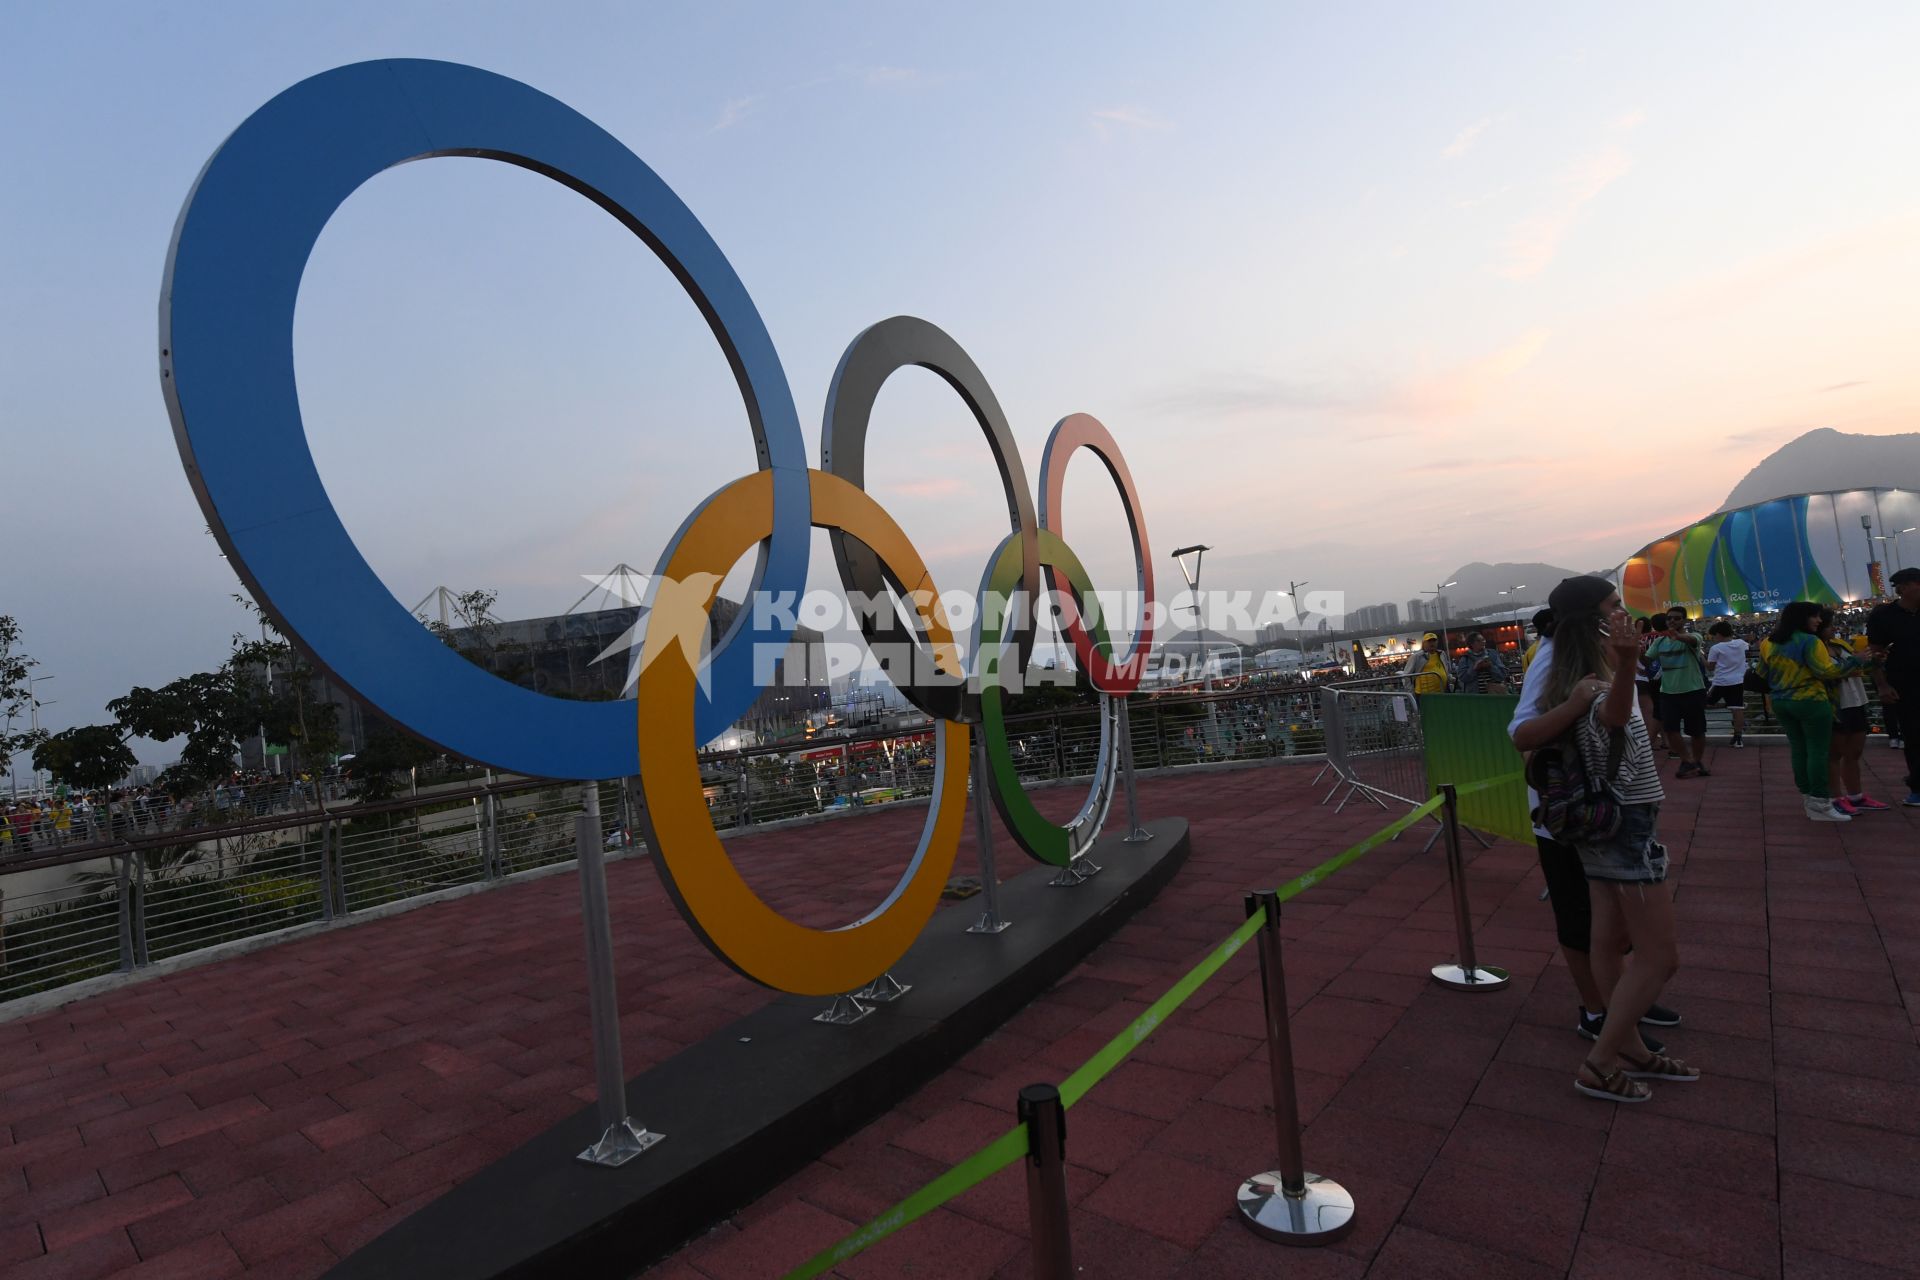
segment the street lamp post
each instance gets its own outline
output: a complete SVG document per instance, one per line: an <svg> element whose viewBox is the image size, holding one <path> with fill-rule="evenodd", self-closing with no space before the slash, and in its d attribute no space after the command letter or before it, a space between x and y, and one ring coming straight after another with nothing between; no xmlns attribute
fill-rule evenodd
<svg viewBox="0 0 1920 1280"><path fill-rule="evenodd" d="M33 691L33 685L57 678L52 675L38 677L32 677L29 681L30 728L35 740L39 738L40 728L37 712L42 705L52 705L55 699L43 704ZM41 789L41 771L36 764L33 770L33 788L37 794Z"/></svg>
<svg viewBox="0 0 1920 1280"><path fill-rule="evenodd" d="M1899 555L1898 546L1901 535L1915 532L1919 527L1907 527L1886 535L1875 535L1876 540L1891 544L1893 564L1892 569L1897 570L1903 567Z"/></svg>
<svg viewBox="0 0 1920 1280"><path fill-rule="evenodd" d="M1304 640L1304 620L1305 616L1299 592L1302 587L1311 584L1304 581L1296 582L1290 580L1288 594L1293 603L1296 611L1296 641L1304 664L1305 651Z"/></svg>
<svg viewBox="0 0 1920 1280"><path fill-rule="evenodd" d="M1438 584L1432 589L1421 592L1435 596L1436 611L1439 615L1441 633L1443 662L1450 664L1450 642L1445 621L1444 592L1448 589L1458 585L1458 580Z"/></svg>
<svg viewBox="0 0 1920 1280"><path fill-rule="evenodd" d="M1189 587L1192 602L1188 607L1193 612L1199 639L1199 651L1202 668L1204 693L1211 694L1213 685L1206 649L1206 634L1203 609L1199 588L1204 553L1212 548L1200 543L1176 549L1172 555L1181 568ZM1190 555L1194 558L1190 570L1185 558Z"/></svg>
<svg viewBox="0 0 1920 1280"><path fill-rule="evenodd" d="M1500 590L1496 593L1501 596L1513 596L1525 589L1527 584L1516 584ZM1522 607L1525 602L1518 602L1515 607Z"/></svg>

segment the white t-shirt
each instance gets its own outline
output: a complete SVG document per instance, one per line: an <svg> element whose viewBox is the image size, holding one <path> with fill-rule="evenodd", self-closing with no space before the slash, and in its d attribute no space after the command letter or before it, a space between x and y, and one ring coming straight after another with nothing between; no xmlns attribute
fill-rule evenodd
<svg viewBox="0 0 1920 1280"><path fill-rule="evenodd" d="M1552 662L1553 640L1549 637L1542 639L1524 678L1519 699L1509 725L1510 737L1525 723L1544 713L1547 690ZM1527 791L1530 815L1539 808L1539 796L1530 786ZM1534 829L1537 838L1553 838L1543 827L1536 823Z"/></svg>
<svg viewBox="0 0 1920 1280"><path fill-rule="evenodd" d="M1710 675L1710 683L1715 686L1730 686L1743 684L1748 667L1748 655L1749 647L1746 641L1737 638L1718 642L1711 646L1706 654Z"/></svg>

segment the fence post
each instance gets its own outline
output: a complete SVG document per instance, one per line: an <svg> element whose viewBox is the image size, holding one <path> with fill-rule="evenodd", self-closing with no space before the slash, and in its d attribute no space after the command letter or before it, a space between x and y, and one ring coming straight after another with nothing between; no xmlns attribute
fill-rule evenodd
<svg viewBox="0 0 1920 1280"><path fill-rule="evenodd" d="M1129 711L1129 697L1121 696L1118 700L1118 718L1117 729L1120 738L1121 758L1129 829L1123 837L1123 843L1138 843L1152 841L1153 834L1145 829L1140 819L1137 795L1135 761Z"/></svg>
<svg viewBox="0 0 1920 1280"><path fill-rule="evenodd" d="M1473 938L1471 914L1463 866L1456 786L1448 782L1438 787L1444 799L1442 828L1456 926L1458 963L1435 965L1430 972L1436 981L1452 989L1482 991L1504 988L1510 980L1506 970L1478 964Z"/></svg>
<svg viewBox="0 0 1920 1280"><path fill-rule="evenodd" d="M985 910L967 932L981 934L997 934L1009 927L1011 922L1002 918L999 909L999 893L995 864L988 795L989 775L984 738L975 728L973 736L973 794L978 855L985 906Z"/></svg>
<svg viewBox="0 0 1920 1280"><path fill-rule="evenodd" d="M1289 1245L1312 1246L1336 1242L1353 1230L1355 1211L1354 1199L1339 1183L1305 1170L1300 1137L1289 1019L1281 953L1279 900L1272 889L1245 895L1247 916L1262 915L1262 924L1256 935L1263 994L1279 1164L1278 1170L1260 1173L1239 1184L1237 1206L1246 1225L1264 1238Z"/></svg>
<svg viewBox="0 0 1920 1280"><path fill-rule="evenodd" d="M131 864L131 891L133 899L130 915L132 926L133 959L135 967L144 967L150 963L147 934L147 909L145 866L144 860L130 852L127 856Z"/></svg>
<svg viewBox="0 0 1920 1280"><path fill-rule="evenodd" d="M1020 1089L1016 1113L1028 1132L1027 1179L1034 1280L1072 1280L1074 1274L1064 1171L1066 1126L1065 1111L1057 1088L1049 1084L1033 1084Z"/></svg>
<svg viewBox="0 0 1920 1280"><path fill-rule="evenodd" d="M575 820L576 853L580 871L588 973L588 984L599 1115L604 1127L600 1139L578 1155L579 1160L605 1166L619 1166L659 1142L663 1136L635 1124L627 1110L602 839L599 829L599 803L597 783L583 785L583 811Z"/></svg>
<svg viewBox="0 0 1920 1280"><path fill-rule="evenodd" d="M129 854L123 853L116 857L118 946L120 971L124 973L132 971L135 967L132 928L132 897L130 879Z"/></svg>
<svg viewBox="0 0 1920 1280"><path fill-rule="evenodd" d="M319 830L318 869L318 884L323 921L330 922L335 918L335 903L331 862L331 853L333 821L323 817Z"/></svg>
<svg viewBox="0 0 1920 1280"><path fill-rule="evenodd" d="M736 830L742 828L747 824L750 812L748 791L750 783L750 772L747 758L743 755L739 761L739 776L736 794L735 819L734 825Z"/></svg>

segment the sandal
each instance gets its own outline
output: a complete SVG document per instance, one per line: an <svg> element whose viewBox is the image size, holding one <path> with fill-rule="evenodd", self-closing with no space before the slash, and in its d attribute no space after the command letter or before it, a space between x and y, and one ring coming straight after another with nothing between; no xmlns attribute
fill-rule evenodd
<svg viewBox="0 0 1920 1280"><path fill-rule="evenodd" d="M1582 1072L1591 1074L1598 1084L1590 1084L1583 1078L1576 1077L1575 1086L1578 1091L1588 1096L1608 1101L1623 1103L1638 1103L1648 1101L1652 1091L1637 1079L1631 1078L1628 1072L1617 1069L1611 1072L1604 1071L1589 1059L1582 1063Z"/></svg>
<svg viewBox="0 0 1920 1280"><path fill-rule="evenodd" d="M1623 1053L1622 1059L1627 1065L1625 1074L1636 1080L1659 1080L1673 1082L1695 1082L1701 1077L1699 1069L1686 1064L1683 1060L1660 1053L1653 1053L1644 1061L1636 1062Z"/></svg>

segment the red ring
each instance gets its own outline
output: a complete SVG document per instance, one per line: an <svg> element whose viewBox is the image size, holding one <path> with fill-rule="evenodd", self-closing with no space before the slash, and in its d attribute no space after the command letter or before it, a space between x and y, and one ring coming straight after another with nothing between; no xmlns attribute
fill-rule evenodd
<svg viewBox="0 0 1920 1280"><path fill-rule="evenodd" d="M1089 414L1075 413L1061 420L1052 431L1041 459L1039 525L1065 540L1065 533L1058 523L1067 461L1077 449L1087 448L1100 458L1119 491L1128 518L1136 561L1140 603L1129 651L1123 661L1111 662L1101 656L1075 608L1064 608L1060 624L1073 643L1077 662L1099 692L1112 696L1126 696L1135 690L1141 681L1152 640L1151 602L1153 598L1153 569L1148 537L1136 488L1119 447L1105 426ZM1053 591L1071 606L1073 593L1057 569L1046 567Z"/></svg>

